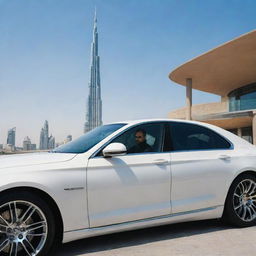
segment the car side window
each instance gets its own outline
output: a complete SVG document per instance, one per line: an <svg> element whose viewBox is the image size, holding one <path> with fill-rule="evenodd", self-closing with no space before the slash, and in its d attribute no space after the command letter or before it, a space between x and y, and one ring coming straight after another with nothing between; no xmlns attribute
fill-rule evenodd
<svg viewBox="0 0 256 256"><path fill-rule="evenodd" d="M125 145L127 149L127 154L139 153L152 152L162 152L163 140L163 131L164 125L161 123L151 123L149 124L144 124L136 126L130 129L111 141L111 143L119 142Z"/></svg>
<svg viewBox="0 0 256 256"><path fill-rule="evenodd" d="M196 150L219 149L226 149L230 148L231 144L225 139L221 136L215 132L205 127L198 125L186 123L172 122L169 126L171 134L172 150L176 151L183 150Z"/></svg>

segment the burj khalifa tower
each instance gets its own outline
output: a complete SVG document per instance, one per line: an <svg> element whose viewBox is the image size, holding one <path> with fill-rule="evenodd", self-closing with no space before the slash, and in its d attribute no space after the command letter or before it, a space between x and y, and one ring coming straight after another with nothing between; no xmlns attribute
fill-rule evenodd
<svg viewBox="0 0 256 256"><path fill-rule="evenodd" d="M91 58L90 73L89 90L89 94L88 98L87 107L86 119L84 127L84 133L85 133L101 125L102 125L102 107L101 92L100 69L100 58L98 54L98 37L97 24L97 20L96 9L95 11L94 23L93 34L93 40L91 46Z"/></svg>

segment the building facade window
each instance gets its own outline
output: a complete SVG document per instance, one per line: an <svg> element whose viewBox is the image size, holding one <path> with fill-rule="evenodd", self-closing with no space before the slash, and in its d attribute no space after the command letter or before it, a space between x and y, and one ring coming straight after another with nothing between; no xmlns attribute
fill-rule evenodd
<svg viewBox="0 0 256 256"><path fill-rule="evenodd" d="M256 109L256 83L253 83L237 89L233 91L228 95L229 97L229 112L242 110Z"/></svg>
<svg viewBox="0 0 256 256"><path fill-rule="evenodd" d="M251 143L253 143L252 131L252 127L246 127L242 128L242 138L246 140Z"/></svg>

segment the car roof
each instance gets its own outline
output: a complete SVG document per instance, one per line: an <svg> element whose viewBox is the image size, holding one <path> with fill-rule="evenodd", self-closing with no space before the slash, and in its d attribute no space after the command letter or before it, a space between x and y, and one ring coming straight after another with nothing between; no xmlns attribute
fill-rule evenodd
<svg viewBox="0 0 256 256"><path fill-rule="evenodd" d="M131 120L127 120L116 122L108 123L111 124L122 123L128 125L132 125L141 123L150 122L183 122L195 124L199 124L205 126L210 126L217 127L206 123L192 120L178 119L160 118L154 118L152 119L143 119Z"/></svg>

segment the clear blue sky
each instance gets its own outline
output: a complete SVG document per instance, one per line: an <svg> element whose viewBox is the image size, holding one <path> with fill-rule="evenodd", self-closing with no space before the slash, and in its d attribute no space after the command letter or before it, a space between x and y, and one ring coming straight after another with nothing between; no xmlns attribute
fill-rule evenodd
<svg viewBox="0 0 256 256"><path fill-rule="evenodd" d="M185 87L173 84L168 78L168 73L177 66L194 57L242 34L255 29L256 21L255 15L256 1L252 0L185 0L38 0L0 0L0 143L6 143L7 129L17 126L17 144L21 145L24 137L28 135L38 145L40 130L46 118L49 122L51 132L60 142L70 133L75 137L82 135L88 89L90 54L94 9L97 5L99 40L99 52L101 59L102 94L103 104L103 122L109 122L129 119L165 117L169 111L185 105ZM193 91L194 103L218 101L219 97L201 92Z"/></svg>

